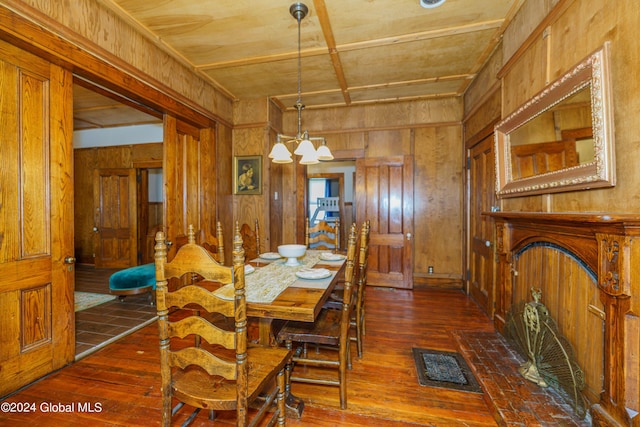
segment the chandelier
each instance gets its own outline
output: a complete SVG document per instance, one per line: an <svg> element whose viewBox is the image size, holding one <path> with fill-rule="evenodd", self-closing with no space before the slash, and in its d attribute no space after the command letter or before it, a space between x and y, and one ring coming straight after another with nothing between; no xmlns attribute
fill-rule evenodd
<svg viewBox="0 0 640 427"><path fill-rule="evenodd" d="M306 107L302 104L301 95L301 22L308 13L308 7L302 3L298 2L291 5L289 11L292 16L297 20L298 28L298 96L296 104L294 106L297 111L297 132L296 136L290 136L282 134L277 134L277 140L268 157L275 163L289 163L293 162L291 153L285 144L294 142L296 146L294 154L302 156L299 162L301 164L316 164L320 161L332 160L334 158L327 145L324 137L310 137L307 131L301 131L302 123L301 116L302 110ZM312 141L320 141L321 145L316 149Z"/></svg>

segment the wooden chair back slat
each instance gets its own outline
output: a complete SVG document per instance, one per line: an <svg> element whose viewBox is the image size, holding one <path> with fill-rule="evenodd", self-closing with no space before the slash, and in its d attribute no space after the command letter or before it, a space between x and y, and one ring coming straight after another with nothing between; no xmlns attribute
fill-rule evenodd
<svg viewBox="0 0 640 427"><path fill-rule="evenodd" d="M227 317L233 317L235 312L233 301L225 300L198 286L188 285L168 294L163 295L164 303L167 307L174 307L183 308L188 305L197 305L203 308L208 312L216 312L222 314Z"/></svg>
<svg viewBox="0 0 640 427"><path fill-rule="evenodd" d="M175 351L170 354L169 359L171 366L179 367L181 369L185 369L190 366L195 365L203 369L210 375L218 375L230 380L235 380L237 377L237 367L235 361L226 361L217 357L211 353L198 347L189 347L184 349Z"/></svg>
<svg viewBox="0 0 640 427"><path fill-rule="evenodd" d="M305 223L305 244L308 248L313 249L340 250L340 220L337 218L333 225L325 221L321 221L317 224L311 225L308 216Z"/></svg>
<svg viewBox="0 0 640 427"><path fill-rule="evenodd" d="M175 337L184 338L191 334L195 334L203 338L209 343L216 343L230 349L235 348L235 331L228 331L218 327L199 316L191 316L175 322L171 322L168 327L168 333L170 337Z"/></svg>
<svg viewBox="0 0 640 427"><path fill-rule="evenodd" d="M215 236L207 230L201 229L194 233L194 243L198 243L200 245L213 255L214 259L221 264L225 265L225 251L223 233L223 229L219 220L216 225L216 232ZM171 245L177 251L189 242L189 236L181 234L175 237Z"/></svg>

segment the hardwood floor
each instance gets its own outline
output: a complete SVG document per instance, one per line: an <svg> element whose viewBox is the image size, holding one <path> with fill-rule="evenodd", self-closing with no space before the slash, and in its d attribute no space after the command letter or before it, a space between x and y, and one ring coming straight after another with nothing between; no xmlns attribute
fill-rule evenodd
<svg viewBox="0 0 640 427"><path fill-rule="evenodd" d="M495 386L489 385L484 393L472 393L439 388L419 386L412 356L412 346L447 351L460 351L461 338L467 334L475 339L496 336L491 322L468 297L459 291L431 289L391 290L384 288L368 288L366 296L367 312L363 359L353 358L353 370L348 371L348 410L339 410L338 388L297 383L292 384L292 393L304 399L306 405L301 420L287 419L288 426L379 426L402 427L419 425L440 426L551 425L572 425L572 422L538 422L520 402L517 414L506 420L496 408L502 404L514 410L512 401L492 403L492 399L497 400ZM37 382L8 398L5 402L22 402L33 405L34 411L27 413L0 412L0 424L75 425L145 426L160 425L159 357L157 327L154 323ZM493 348L483 352L499 366L492 371L508 370L508 362ZM220 413L216 425L234 425L235 413ZM529 384L518 378L516 388L517 396L526 395ZM193 425L198 426L210 425L203 410ZM51 404L74 405L63 407L69 411L47 411ZM482 363L482 354L467 361L472 365ZM497 387L507 388L509 384L502 380ZM524 423L528 416L536 422ZM466 351L472 353L471 347L465 343Z"/></svg>

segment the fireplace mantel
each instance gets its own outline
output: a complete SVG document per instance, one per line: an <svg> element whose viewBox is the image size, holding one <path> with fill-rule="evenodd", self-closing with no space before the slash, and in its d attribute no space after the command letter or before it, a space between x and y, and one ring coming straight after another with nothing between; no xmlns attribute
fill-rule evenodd
<svg viewBox="0 0 640 427"><path fill-rule="evenodd" d="M600 299L604 306L605 331L604 384L599 402L590 407L594 425L603 426L640 426L639 404L640 395L640 215L599 213L490 212L485 214L496 219L496 249L499 261L497 271L494 321L499 331L504 331L507 314L513 302L511 301L513 288L512 265L513 255L529 244L537 242L549 242L570 251L596 273Z"/></svg>

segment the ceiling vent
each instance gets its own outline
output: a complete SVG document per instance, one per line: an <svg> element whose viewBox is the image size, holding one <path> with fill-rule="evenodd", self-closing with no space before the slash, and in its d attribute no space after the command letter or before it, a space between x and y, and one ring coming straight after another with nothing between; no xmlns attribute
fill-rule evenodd
<svg viewBox="0 0 640 427"><path fill-rule="evenodd" d="M441 5L446 1L444 0L420 0L420 5L424 8L433 8L437 7Z"/></svg>

